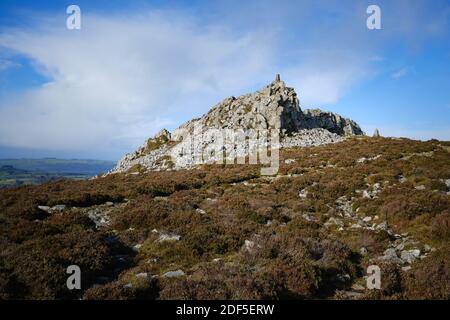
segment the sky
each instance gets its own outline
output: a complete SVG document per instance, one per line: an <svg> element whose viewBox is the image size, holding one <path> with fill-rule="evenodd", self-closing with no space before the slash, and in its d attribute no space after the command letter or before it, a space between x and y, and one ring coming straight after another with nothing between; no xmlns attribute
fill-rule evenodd
<svg viewBox="0 0 450 320"><path fill-rule="evenodd" d="M176 1L172 0L146 1L105 0L95 1L45 1L1 0L0 5L0 158L47 157L117 160L125 153L133 150L162 128L172 130L191 118L201 116L222 99L258 90L273 80L278 72L287 85L296 89L302 109L317 108L338 113L357 122L368 135L377 127L382 135L426 140L431 139L450 140L450 0L390 0L266 1L262 0L234 1ZM67 8L72 3L81 8L81 30L70 30L66 28ZM381 11L381 30L369 30L366 25L368 5L378 5Z"/></svg>

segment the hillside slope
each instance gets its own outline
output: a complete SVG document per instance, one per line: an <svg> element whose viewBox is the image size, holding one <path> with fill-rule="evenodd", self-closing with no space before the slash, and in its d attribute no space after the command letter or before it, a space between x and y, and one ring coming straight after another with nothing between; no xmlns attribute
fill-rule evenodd
<svg viewBox="0 0 450 320"><path fill-rule="evenodd" d="M265 298L382 299L450 299L450 143L435 141L421 142L404 139L354 137L335 144L281 150L281 168L275 177L261 176L257 165L206 165L194 170L185 170L128 174L120 173L88 181L61 181L0 191L0 299L21 298L152 299L257 299ZM82 271L82 291L69 291L66 287L66 267L73 264L79 265ZM367 266L376 264L381 268L381 290L366 290L364 277Z"/></svg>

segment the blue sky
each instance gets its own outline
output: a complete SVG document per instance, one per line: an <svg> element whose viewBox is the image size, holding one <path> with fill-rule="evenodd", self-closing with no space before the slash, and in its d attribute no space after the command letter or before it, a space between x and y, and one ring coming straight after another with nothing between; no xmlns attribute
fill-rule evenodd
<svg viewBox="0 0 450 320"><path fill-rule="evenodd" d="M424 140L432 138L450 140L450 33L450 1L402 0L378 1L173 1L41 1L1 0L0 5L0 157L50 157L91 158L116 160L162 128L174 129L183 122L204 113L216 103L227 97L257 90L269 82L280 72L287 85L296 88L303 109L316 107L339 113L358 122L369 135L376 127L385 136L402 136ZM382 30L367 30L366 25L366 7L376 3L381 9ZM66 9L71 3L81 7L81 30L66 30Z"/></svg>

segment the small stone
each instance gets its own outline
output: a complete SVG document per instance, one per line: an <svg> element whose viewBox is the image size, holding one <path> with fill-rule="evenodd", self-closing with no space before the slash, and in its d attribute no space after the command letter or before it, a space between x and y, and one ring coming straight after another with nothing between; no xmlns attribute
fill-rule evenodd
<svg viewBox="0 0 450 320"><path fill-rule="evenodd" d="M350 280L351 278L349 274L337 274L336 279L341 282L346 282Z"/></svg>
<svg viewBox="0 0 450 320"><path fill-rule="evenodd" d="M51 210L56 211L62 211L66 209L66 205L56 205L52 207Z"/></svg>
<svg viewBox="0 0 450 320"><path fill-rule="evenodd" d="M410 250L410 253L417 258L418 257L420 256L421 251L418 249L412 249L414 250Z"/></svg>
<svg viewBox="0 0 450 320"><path fill-rule="evenodd" d="M418 185L420 186L415 186L415 189L418 190L424 190L427 188L423 185Z"/></svg>
<svg viewBox="0 0 450 320"><path fill-rule="evenodd" d="M158 239L159 242L170 241L179 241L181 238L181 236L176 234L170 233L161 233Z"/></svg>
<svg viewBox="0 0 450 320"><path fill-rule="evenodd" d="M359 284L353 284L351 287L352 290L359 291L364 291L366 288L363 286Z"/></svg>
<svg viewBox="0 0 450 320"><path fill-rule="evenodd" d="M442 180L446 185L449 190L450 188L450 179L442 179Z"/></svg>
<svg viewBox="0 0 450 320"><path fill-rule="evenodd" d="M50 209L50 207L48 206L38 206L38 209L48 212Z"/></svg>
<svg viewBox="0 0 450 320"><path fill-rule="evenodd" d="M114 204L115 203L109 201L104 204L107 206L113 206Z"/></svg>
<svg viewBox="0 0 450 320"><path fill-rule="evenodd" d="M425 252L429 252L433 249L432 248L430 245L426 244L424 246L424 250Z"/></svg>
<svg viewBox="0 0 450 320"><path fill-rule="evenodd" d="M412 269L412 267L410 266L404 266L406 267L402 267L402 270L406 272Z"/></svg>
<svg viewBox="0 0 450 320"><path fill-rule="evenodd" d="M351 227L353 229L357 229L361 228L361 225L359 224L352 224Z"/></svg>
<svg viewBox="0 0 450 320"><path fill-rule="evenodd" d="M156 258L151 258L153 259L149 259L145 262L148 264L157 263L158 261L158 259Z"/></svg>
<svg viewBox="0 0 450 320"><path fill-rule="evenodd" d="M405 262L409 264L413 263L420 255L420 250L416 250L405 250L401 252L400 258Z"/></svg>
<svg viewBox="0 0 450 320"><path fill-rule="evenodd" d="M142 273L140 273L136 274L136 277L139 278L146 278L148 277L148 273L144 272Z"/></svg>
<svg viewBox="0 0 450 320"><path fill-rule="evenodd" d="M403 262L403 260L399 258L398 257L395 249L394 248L390 248L386 250L385 250L383 256L378 259L382 260L387 261L398 264L402 264Z"/></svg>
<svg viewBox="0 0 450 320"><path fill-rule="evenodd" d="M387 249L384 251L384 255L393 256L397 256L396 250L392 248L388 248L390 249Z"/></svg>
<svg viewBox="0 0 450 320"><path fill-rule="evenodd" d="M381 222L383 223L378 224L376 227L377 230L387 230L387 223L385 222Z"/></svg>
<svg viewBox="0 0 450 320"><path fill-rule="evenodd" d="M136 244L133 248L133 250L137 252L138 251L139 251L142 246L142 244Z"/></svg>
<svg viewBox="0 0 450 320"><path fill-rule="evenodd" d="M364 255L368 253L368 249L364 247L362 247L360 248L360 252L363 256Z"/></svg>
<svg viewBox="0 0 450 320"><path fill-rule="evenodd" d="M202 209L198 208L197 207L196 212L203 215L206 214L206 211Z"/></svg>
<svg viewBox="0 0 450 320"><path fill-rule="evenodd" d="M185 275L185 273L181 270L180 269L175 271L170 271L163 274L163 277L170 278L180 277Z"/></svg>
<svg viewBox="0 0 450 320"><path fill-rule="evenodd" d="M254 247L255 243L254 242L249 240L245 240L244 245L244 249L246 250L250 250Z"/></svg>
<svg viewBox="0 0 450 320"><path fill-rule="evenodd" d="M372 219L372 217L368 216L366 217L364 217L363 220L365 222L370 222Z"/></svg>
<svg viewBox="0 0 450 320"><path fill-rule="evenodd" d="M301 190L299 193L299 197L302 198L307 198L308 191L305 189Z"/></svg>

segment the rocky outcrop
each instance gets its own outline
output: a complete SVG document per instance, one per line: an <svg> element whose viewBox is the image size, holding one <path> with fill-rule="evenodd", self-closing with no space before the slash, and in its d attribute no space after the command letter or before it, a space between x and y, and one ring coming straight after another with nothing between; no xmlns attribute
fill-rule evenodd
<svg viewBox="0 0 450 320"><path fill-rule="evenodd" d="M363 133L359 126L353 121L349 119L344 118L337 114L330 112L325 112L318 109L308 109L303 112L304 117L301 126L308 129L317 128L322 128L339 135L362 135Z"/></svg>
<svg viewBox="0 0 450 320"><path fill-rule="evenodd" d="M266 146L273 148L317 145L341 141L346 136L364 134L359 126L353 121L330 112L324 112L317 109L301 111L300 102L294 89L286 86L278 74L274 81L257 92L236 97L229 97L211 108L204 116L186 122L171 133L164 129L147 141L135 151L124 156L110 173L123 172L138 173L143 170L162 170L188 168L202 163L217 162L225 157L244 158L255 148ZM249 143L256 139L256 143Z"/></svg>

